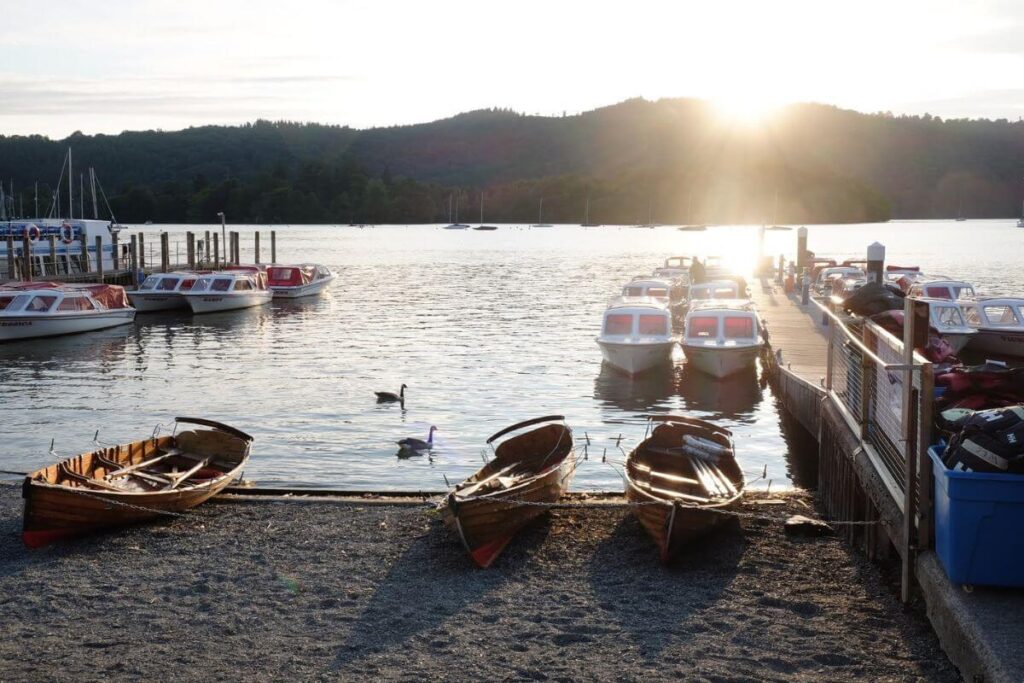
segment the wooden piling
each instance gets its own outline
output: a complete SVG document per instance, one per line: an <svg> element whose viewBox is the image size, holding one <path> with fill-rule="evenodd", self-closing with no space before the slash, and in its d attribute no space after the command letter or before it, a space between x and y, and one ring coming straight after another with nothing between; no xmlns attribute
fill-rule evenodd
<svg viewBox="0 0 1024 683"><path fill-rule="evenodd" d="M139 269L144 270L146 266L145 251L145 244L144 233L140 232L138 234L138 265Z"/></svg>
<svg viewBox="0 0 1024 683"><path fill-rule="evenodd" d="M115 271L119 270L120 266L118 232L112 232L111 238L112 250L112 269Z"/></svg>
<svg viewBox="0 0 1024 683"><path fill-rule="evenodd" d="M208 264L210 260L211 251L210 246L211 233L208 229L206 232L205 230L204 249L204 264Z"/></svg>
<svg viewBox="0 0 1024 683"><path fill-rule="evenodd" d="M213 246L213 254L214 268L218 268L220 263L220 259L219 236L216 232L212 234Z"/></svg>
<svg viewBox="0 0 1024 683"><path fill-rule="evenodd" d="M271 263L277 263L276 248L276 231L272 230L270 234L271 256Z"/></svg>
<svg viewBox="0 0 1024 683"><path fill-rule="evenodd" d="M188 231L186 234L187 257L187 262L190 269L195 269L196 265L195 236L194 232Z"/></svg>
<svg viewBox="0 0 1024 683"><path fill-rule="evenodd" d="M82 272L87 273L91 271L90 259L88 250L87 233L83 225L83 227L79 236L79 241L81 248L81 268Z"/></svg>
<svg viewBox="0 0 1024 683"><path fill-rule="evenodd" d="M98 235L95 239L95 244L97 257L96 258L96 265L97 281L102 284L104 280L103 245L102 237Z"/></svg>
<svg viewBox="0 0 1024 683"><path fill-rule="evenodd" d="M169 235L166 231L160 234L161 242L161 271L166 273L170 271Z"/></svg>
<svg viewBox="0 0 1024 683"><path fill-rule="evenodd" d="M22 256L23 260L22 273L23 279L28 282L32 281L32 254L30 241L28 231L26 230L22 239Z"/></svg>
<svg viewBox="0 0 1024 683"><path fill-rule="evenodd" d="M129 264L131 272L131 280L133 287L137 289L139 285L138 274L138 265L137 254L138 242L135 234L130 235L129 256Z"/></svg>
<svg viewBox="0 0 1024 683"><path fill-rule="evenodd" d="M257 229L254 236L254 263L260 264L260 233Z"/></svg>
<svg viewBox="0 0 1024 683"><path fill-rule="evenodd" d="M16 275L14 244L13 236L9 231L6 239L7 253L7 275L8 279L15 279Z"/></svg>

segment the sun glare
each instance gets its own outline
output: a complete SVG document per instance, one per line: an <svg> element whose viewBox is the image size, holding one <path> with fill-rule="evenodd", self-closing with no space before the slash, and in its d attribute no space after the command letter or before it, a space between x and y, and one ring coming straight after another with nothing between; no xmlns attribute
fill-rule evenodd
<svg viewBox="0 0 1024 683"><path fill-rule="evenodd" d="M721 97L713 99L713 105L721 121L737 126L746 127L755 127L761 125L768 119L781 107L782 103L754 97L740 97Z"/></svg>

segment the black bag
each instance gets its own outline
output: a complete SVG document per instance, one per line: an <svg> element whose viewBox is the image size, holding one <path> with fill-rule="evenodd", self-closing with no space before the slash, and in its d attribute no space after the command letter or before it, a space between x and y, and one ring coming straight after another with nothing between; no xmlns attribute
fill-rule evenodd
<svg viewBox="0 0 1024 683"><path fill-rule="evenodd" d="M848 312L864 316L869 316L892 310L902 310L904 306L903 298L894 290L882 284L870 282L858 289L843 302L843 308Z"/></svg>
<svg viewBox="0 0 1024 683"><path fill-rule="evenodd" d="M978 411L960 421L960 430L952 439L943 457L943 461L948 468L961 471L995 473L1024 473L1024 406L1017 405L1002 408Z"/></svg>

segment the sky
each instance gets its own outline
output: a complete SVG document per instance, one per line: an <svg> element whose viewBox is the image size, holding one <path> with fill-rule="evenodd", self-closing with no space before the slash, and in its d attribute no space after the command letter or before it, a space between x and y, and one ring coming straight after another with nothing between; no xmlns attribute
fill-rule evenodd
<svg viewBox="0 0 1024 683"><path fill-rule="evenodd" d="M77 130L90 134L283 119L367 127L425 122L480 108L500 107L533 114L557 115L584 111L630 98L697 97L715 100L728 115L751 119L784 103L814 101L862 111L1015 120L1024 114L1024 3L1018 0L926 1L911 0L633 1L510 0L361 1L357 0L205 0L108 0L93 2L7 0L0 29L0 134L41 134L60 139Z"/></svg>

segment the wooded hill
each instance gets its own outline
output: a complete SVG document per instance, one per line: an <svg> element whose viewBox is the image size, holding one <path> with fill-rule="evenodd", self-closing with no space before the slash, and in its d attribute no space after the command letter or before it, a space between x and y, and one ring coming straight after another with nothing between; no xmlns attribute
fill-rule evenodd
<svg viewBox="0 0 1024 683"><path fill-rule="evenodd" d="M0 174L6 189L11 179L26 214L33 203L33 183L39 180L45 208L67 147L72 146L77 171L93 165L111 198L118 220L129 222L210 222L223 210L233 222L282 223L412 223L448 221L449 196L458 196L461 221L477 219L480 193L484 191L487 222L533 222L542 196L545 222L582 222L585 202L590 197L590 220L599 223L853 222L906 218L998 217L1018 215L1024 186L1024 123L864 114L823 105L792 105L759 126L746 127L724 122L707 102L690 99L648 101L637 99L577 115L560 117L528 116L504 110L481 110L426 124L362 130L326 125L260 121L240 127L205 126L174 132L151 131L89 136L78 133L58 142L39 136L0 136Z"/></svg>

